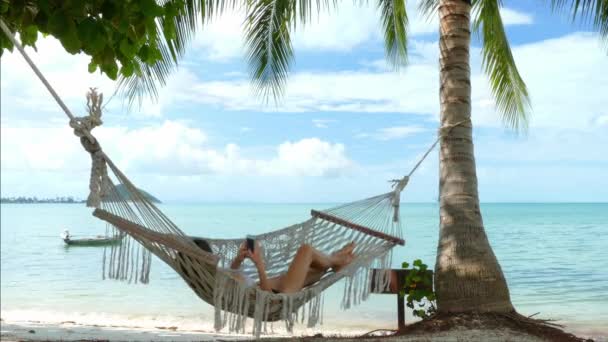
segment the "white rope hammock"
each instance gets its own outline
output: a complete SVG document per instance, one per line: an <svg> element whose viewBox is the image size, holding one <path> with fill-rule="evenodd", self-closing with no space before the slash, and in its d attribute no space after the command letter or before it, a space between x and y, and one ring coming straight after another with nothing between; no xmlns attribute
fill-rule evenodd
<svg viewBox="0 0 608 342"><path fill-rule="evenodd" d="M257 236L265 250L265 260L268 277L283 274L300 246L306 243L323 252L329 254L350 241L356 242L355 261L339 271L327 274L317 282L294 294L274 293L247 286L226 271L244 239L222 239L202 238L211 248L212 254L199 248L192 237L186 235L145 196L137 189L104 152L90 130L101 124L103 95L92 89L87 93L88 116L75 117L54 90L0 18L0 27L17 48L69 118L71 126L92 158L92 165L87 206L96 208L93 215L109 223L115 236L125 233L129 236L120 244L104 249L103 276L133 282L148 283L152 253L174 269L201 299L215 306L215 326L218 330L226 326L232 331L244 332L247 317L253 318L252 333L257 336L266 330L266 322L284 320L289 331L297 320L306 321L309 327L322 321L323 291L341 279L346 279L342 303L343 309L366 299L371 290L385 289L388 285L388 272L377 272L372 283L370 268L388 269L391 265L392 247L404 244L399 214L400 195L413 173L436 145L442 135L433 143L408 174L401 179L393 180L393 189L387 193L321 211L312 210L310 219L288 227ZM257 271L253 264L245 263L242 269L243 273L258 281ZM443 128L448 131L462 122ZM118 184L122 187L125 191L117 191Z"/></svg>

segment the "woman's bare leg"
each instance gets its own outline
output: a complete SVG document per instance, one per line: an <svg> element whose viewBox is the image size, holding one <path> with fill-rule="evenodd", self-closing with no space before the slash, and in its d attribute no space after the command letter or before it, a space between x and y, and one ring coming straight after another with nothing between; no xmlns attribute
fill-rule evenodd
<svg viewBox="0 0 608 342"><path fill-rule="evenodd" d="M349 253L337 253L328 256L315 249L311 245L303 244L296 254L286 274L282 276L277 285L277 290L286 293L296 292L303 288L306 284L317 280L330 268L340 267L351 260L352 247Z"/></svg>
<svg viewBox="0 0 608 342"><path fill-rule="evenodd" d="M305 287L315 283L320 280L327 271L320 270L315 268L310 268L305 278L303 287ZM272 278L268 279L270 286L274 289L278 290L283 287L281 287L281 282L285 275L279 275L281 276L276 276Z"/></svg>

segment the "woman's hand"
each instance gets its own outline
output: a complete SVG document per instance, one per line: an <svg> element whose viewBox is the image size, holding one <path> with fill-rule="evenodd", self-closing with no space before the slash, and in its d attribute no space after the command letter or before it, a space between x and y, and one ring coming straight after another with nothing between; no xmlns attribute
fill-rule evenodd
<svg viewBox="0 0 608 342"><path fill-rule="evenodd" d="M231 264L231 269L239 269L243 261L247 256L248 254L248 250L246 244L247 243L242 243L240 246L236 256L233 260Z"/></svg>
<svg viewBox="0 0 608 342"><path fill-rule="evenodd" d="M245 242L243 242L240 246L238 251L237 254L236 259L237 259L242 262L247 256L248 254L247 255L248 250Z"/></svg>
<svg viewBox="0 0 608 342"><path fill-rule="evenodd" d="M254 250L253 252L246 248L247 257L251 259L255 265L259 267L262 266L263 268L264 264L263 250L262 248L256 240Z"/></svg>
<svg viewBox="0 0 608 342"><path fill-rule="evenodd" d="M247 257L250 258L255 265L257 269L259 277L259 284L261 289L267 291L271 291L272 289L265 270L264 253L263 249L257 241L255 241L254 248L253 252L247 249Z"/></svg>

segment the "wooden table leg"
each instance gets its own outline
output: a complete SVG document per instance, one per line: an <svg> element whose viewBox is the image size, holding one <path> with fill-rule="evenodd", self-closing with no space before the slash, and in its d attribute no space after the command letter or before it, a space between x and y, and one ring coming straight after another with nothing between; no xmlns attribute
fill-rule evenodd
<svg viewBox="0 0 608 342"><path fill-rule="evenodd" d="M405 297L400 297L402 296L397 295L397 299L398 319L398 329L401 330L405 328L405 311L404 307Z"/></svg>

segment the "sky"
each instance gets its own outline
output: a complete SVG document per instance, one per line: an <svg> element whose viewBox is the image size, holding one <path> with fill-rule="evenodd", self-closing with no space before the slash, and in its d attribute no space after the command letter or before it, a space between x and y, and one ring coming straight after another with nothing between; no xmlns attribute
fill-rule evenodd
<svg viewBox="0 0 608 342"><path fill-rule="evenodd" d="M100 74L87 73L88 56L67 54L55 38L40 38L36 51L27 49L31 56L77 117L85 114L85 94L89 87L98 87L108 101L103 114L104 125L94 130L108 156L128 175L133 183L167 202L344 202L390 191L388 180L406 175L437 137L439 102L437 18L426 19L417 13L415 1L409 1L409 66L396 72L385 63L379 16L373 1L368 4L339 3L339 9L320 14L312 23L298 27L294 36L295 61L282 99L277 104L257 98L249 81L242 37L243 12L239 10L223 14L199 32L157 101L146 100L141 108L127 109L121 97L110 98L117 84ZM481 66L480 41L474 36L471 51L472 105L475 152L481 202L608 202L608 51L589 24L551 13L543 1L503 1L502 14L516 63L529 89L532 102L528 132L519 134L502 124ZM17 52L1 57L0 95L1 123L1 196L87 196L90 159L68 127L67 118ZM402 196L402 201L435 202L438 196L438 155L435 149L414 174Z"/></svg>

